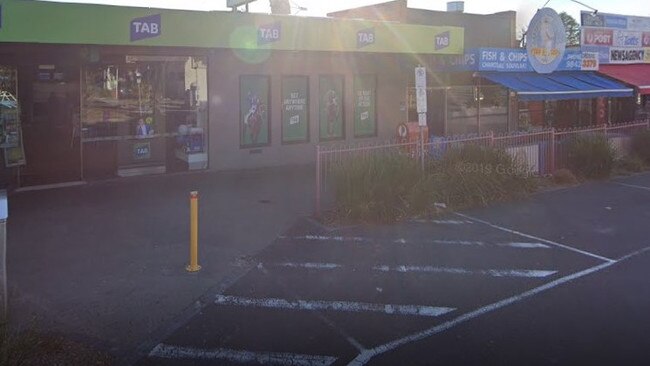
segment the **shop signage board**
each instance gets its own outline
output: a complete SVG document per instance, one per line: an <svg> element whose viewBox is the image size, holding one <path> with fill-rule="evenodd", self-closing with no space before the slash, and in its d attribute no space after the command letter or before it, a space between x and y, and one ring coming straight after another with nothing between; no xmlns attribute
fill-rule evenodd
<svg viewBox="0 0 650 366"><path fill-rule="evenodd" d="M130 38L131 42L138 41L144 39L157 37L161 35L162 29L161 14L156 14L154 15L137 18L132 20L130 24L131 25Z"/></svg>
<svg viewBox="0 0 650 366"><path fill-rule="evenodd" d="M137 142L133 144L133 160L147 160L151 158L151 144L148 140L144 142Z"/></svg>
<svg viewBox="0 0 650 366"><path fill-rule="evenodd" d="M289 143L307 142L309 138L309 84L307 76L284 76L282 80L282 143Z"/></svg>
<svg viewBox="0 0 650 366"><path fill-rule="evenodd" d="M582 26L581 39L584 50L597 53L600 63L608 64L650 63L648 55L650 51L650 17L628 16L603 13L594 14L586 11L581 13L581 22Z"/></svg>
<svg viewBox="0 0 650 366"><path fill-rule="evenodd" d="M563 58L566 46L566 31L560 16L552 8L543 8L538 10L529 24L527 34L527 52L530 64L535 72L545 74L551 73L557 70Z"/></svg>
<svg viewBox="0 0 650 366"><path fill-rule="evenodd" d="M321 75L319 78L319 121L320 141L327 141L340 139L344 139L344 111L343 107L344 95L344 77L341 75Z"/></svg>
<svg viewBox="0 0 650 366"><path fill-rule="evenodd" d="M269 76L265 75L242 75L240 78L240 147L247 148L270 145L269 114L269 105L270 87Z"/></svg>
<svg viewBox="0 0 650 366"><path fill-rule="evenodd" d="M417 113L421 114L427 112L427 92L426 88L427 84L426 77L426 68L420 66L415 68L415 76L416 98L416 105Z"/></svg>
<svg viewBox="0 0 650 366"><path fill-rule="evenodd" d="M3 0L2 5L2 19L11 16L12 22L3 22L0 34L0 42L71 44L96 45L126 45L242 49L261 49L299 51L364 52L420 54L462 54L464 49L464 29L459 27L417 25L354 19L292 17L252 13L191 11L37 1Z"/></svg>
<svg viewBox="0 0 650 366"><path fill-rule="evenodd" d="M478 71L515 72L534 72L525 49L485 48L480 48L476 49L469 49L464 55L454 56L435 56L432 68L435 71L447 72ZM597 70L599 66L592 63L599 61L598 57L594 60L594 54L598 56L598 52L583 52L584 49L567 49L556 71L574 71ZM584 63L585 58L591 61Z"/></svg>
<svg viewBox="0 0 650 366"><path fill-rule="evenodd" d="M355 137L371 137L376 136L377 132L376 121L376 76L373 74L355 75L353 88L354 92L354 133Z"/></svg>

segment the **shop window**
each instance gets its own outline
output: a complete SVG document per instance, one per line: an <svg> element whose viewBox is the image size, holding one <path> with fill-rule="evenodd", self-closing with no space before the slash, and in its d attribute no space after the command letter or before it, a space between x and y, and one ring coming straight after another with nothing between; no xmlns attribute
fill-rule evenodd
<svg viewBox="0 0 650 366"><path fill-rule="evenodd" d="M463 86L461 87L453 87L448 90L447 97L447 114L448 118L447 125L447 134L451 135L478 134L477 107L477 98L481 97L476 88L472 86Z"/></svg>
<svg viewBox="0 0 650 366"><path fill-rule="evenodd" d="M517 130L526 131L540 129L551 126L555 126L557 105L557 101L519 101L518 126Z"/></svg>
<svg viewBox="0 0 650 366"><path fill-rule="evenodd" d="M120 175L207 168L208 123L207 114L207 61L202 57L168 56L127 56L118 62L84 67L82 86L82 140L84 144L85 166L91 173L96 170L98 174L108 174L113 170Z"/></svg>
<svg viewBox="0 0 650 366"><path fill-rule="evenodd" d="M508 128L508 90L499 86L482 86L480 90L480 129L482 133L487 131L500 132L506 132Z"/></svg>

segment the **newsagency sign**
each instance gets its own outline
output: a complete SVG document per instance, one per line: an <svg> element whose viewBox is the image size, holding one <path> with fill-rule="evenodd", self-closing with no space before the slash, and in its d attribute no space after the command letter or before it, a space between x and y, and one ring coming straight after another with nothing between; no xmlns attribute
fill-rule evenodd
<svg viewBox="0 0 650 366"><path fill-rule="evenodd" d="M582 28L581 35L581 43L584 51L596 53L601 64L650 63L650 17L627 16L602 13L594 14L590 12L581 12L581 19Z"/></svg>

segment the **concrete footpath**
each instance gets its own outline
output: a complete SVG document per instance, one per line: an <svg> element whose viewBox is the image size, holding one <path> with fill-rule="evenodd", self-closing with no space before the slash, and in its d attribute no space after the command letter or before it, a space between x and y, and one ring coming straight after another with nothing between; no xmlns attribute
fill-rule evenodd
<svg viewBox="0 0 650 366"><path fill-rule="evenodd" d="M311 213L313 205L313 168L303 167L220 173L209 172L133 178L53 190L15 193L9 197L8 250L9 309L12 327L31 327L58 332L112 353L119 360L126 360L140 345L158 341L182 314L190 314L200 297L218 291L245 273L251 263L246 259L258 252L291 226L298 217ZM193 190L199 190L199 236L201 273L189 274L184 269L188 260L189 192Z"/></svg>

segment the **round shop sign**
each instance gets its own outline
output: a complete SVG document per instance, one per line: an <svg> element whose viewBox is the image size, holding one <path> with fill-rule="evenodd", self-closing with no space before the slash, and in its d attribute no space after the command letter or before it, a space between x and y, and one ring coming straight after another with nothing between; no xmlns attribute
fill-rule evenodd
<svg viewBox="0 0 650 366"><path fill-rule="evenodd" d="M527 50L529 62L534 70L538 73L551 73L557 69L561 62L566 48L566 33L565 28L561 19L557 12L550 8L541 8L535 15L530 22L527 33Z"/></svg>

